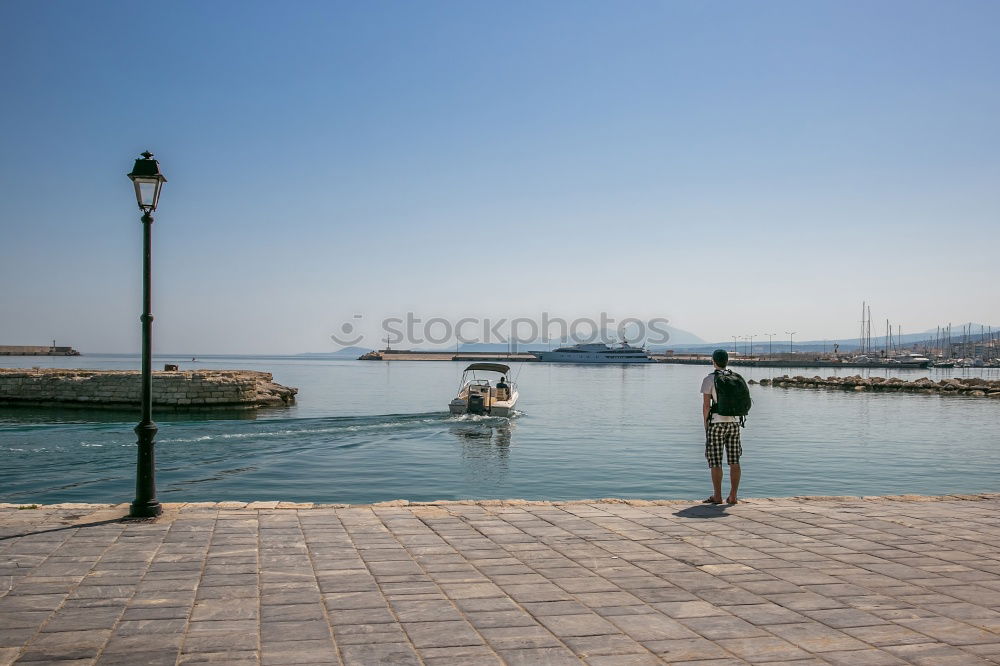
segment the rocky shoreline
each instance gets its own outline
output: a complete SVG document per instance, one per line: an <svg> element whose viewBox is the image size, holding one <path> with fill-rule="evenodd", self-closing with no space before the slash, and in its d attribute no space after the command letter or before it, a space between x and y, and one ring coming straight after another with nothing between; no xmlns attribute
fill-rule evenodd
<svg viewBox="0 0 1000 666"><path fill-rule="evenodd" d="M763 379L758 382L751 379L749 383L765 386L808 388L830 388L855 391L902 392L996 398L1000 398L1000 380L991 380L977 377L944 379L936 382L926 377L910 381L895 378L850 376L822 378L818 376L811 377L783 375L772 379Z"/></svg>

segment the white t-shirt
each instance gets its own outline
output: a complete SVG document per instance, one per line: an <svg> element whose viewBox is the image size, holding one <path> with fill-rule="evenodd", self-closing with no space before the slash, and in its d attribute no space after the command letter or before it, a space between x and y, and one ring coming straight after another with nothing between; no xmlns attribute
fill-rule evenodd
<svg viewBox="0 0 1000 666"><path fill-rule="evenodd" d="M718 399L715 387L715 371L703 379L701 387L701 394L710 395L713 401L717 403ZM711 416L712 423L725 423L738 422L738 418L733 416L726 416L713 413Z"/></svg>

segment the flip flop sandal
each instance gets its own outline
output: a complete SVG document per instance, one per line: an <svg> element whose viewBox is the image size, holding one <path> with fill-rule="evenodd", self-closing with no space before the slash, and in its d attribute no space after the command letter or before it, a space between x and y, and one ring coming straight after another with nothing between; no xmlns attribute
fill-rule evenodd
<svg viewBox="0 0 1000 666"><path fill-rule="evenodd" d="M701 502L707 504L712 504L717 505L723 503L720 501L718 501L711 497L710 497L706 499Z"/></svg>

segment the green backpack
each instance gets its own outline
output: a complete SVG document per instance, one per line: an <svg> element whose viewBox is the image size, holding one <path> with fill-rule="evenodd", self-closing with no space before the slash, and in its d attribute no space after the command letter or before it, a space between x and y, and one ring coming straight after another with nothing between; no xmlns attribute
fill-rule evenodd
<svg viewBox="0 0 1000 666"><path fill-rule="evenodd" d="M741 375L727 369L714 371L714 384L717 397L717 401L712 405L712 413L722 416L740 417L741 426L745 424L745 418L748 414L752 406L752 401L747 383Z"/></svg>

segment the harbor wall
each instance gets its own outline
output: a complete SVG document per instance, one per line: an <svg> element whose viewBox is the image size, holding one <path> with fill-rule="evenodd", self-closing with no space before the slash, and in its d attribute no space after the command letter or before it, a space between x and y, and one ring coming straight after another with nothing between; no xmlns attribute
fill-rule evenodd
<svg viewBox="0 0 1000 666"><path fill-rule="evenodd" d="M28 346L0 345L0 356L73 356L80 354L71 347L41 346Z"/></svg>
<svg viewBox="0 0 1000 666"><path fill-rule="evenodd" d="M141 377L139 371L52 369L0 369L0 405L45 406L50 405L96 407L124 407L140 405ZM254 408L292 404L298 389L277 384L270 373L244 370L220 370L216 371L166 371L153 373L152 396L154 406L178 408L227 407Z"/></svg>
<svg viewBox="0 0 1000 666"><path fill-rule="evenodd" d="M493 361L498 362L537 362L538 358L528 353L479 352L431 351L389 350L382 350L366 353L357 360L403 361L448 361L481 362Z"/></svg>

